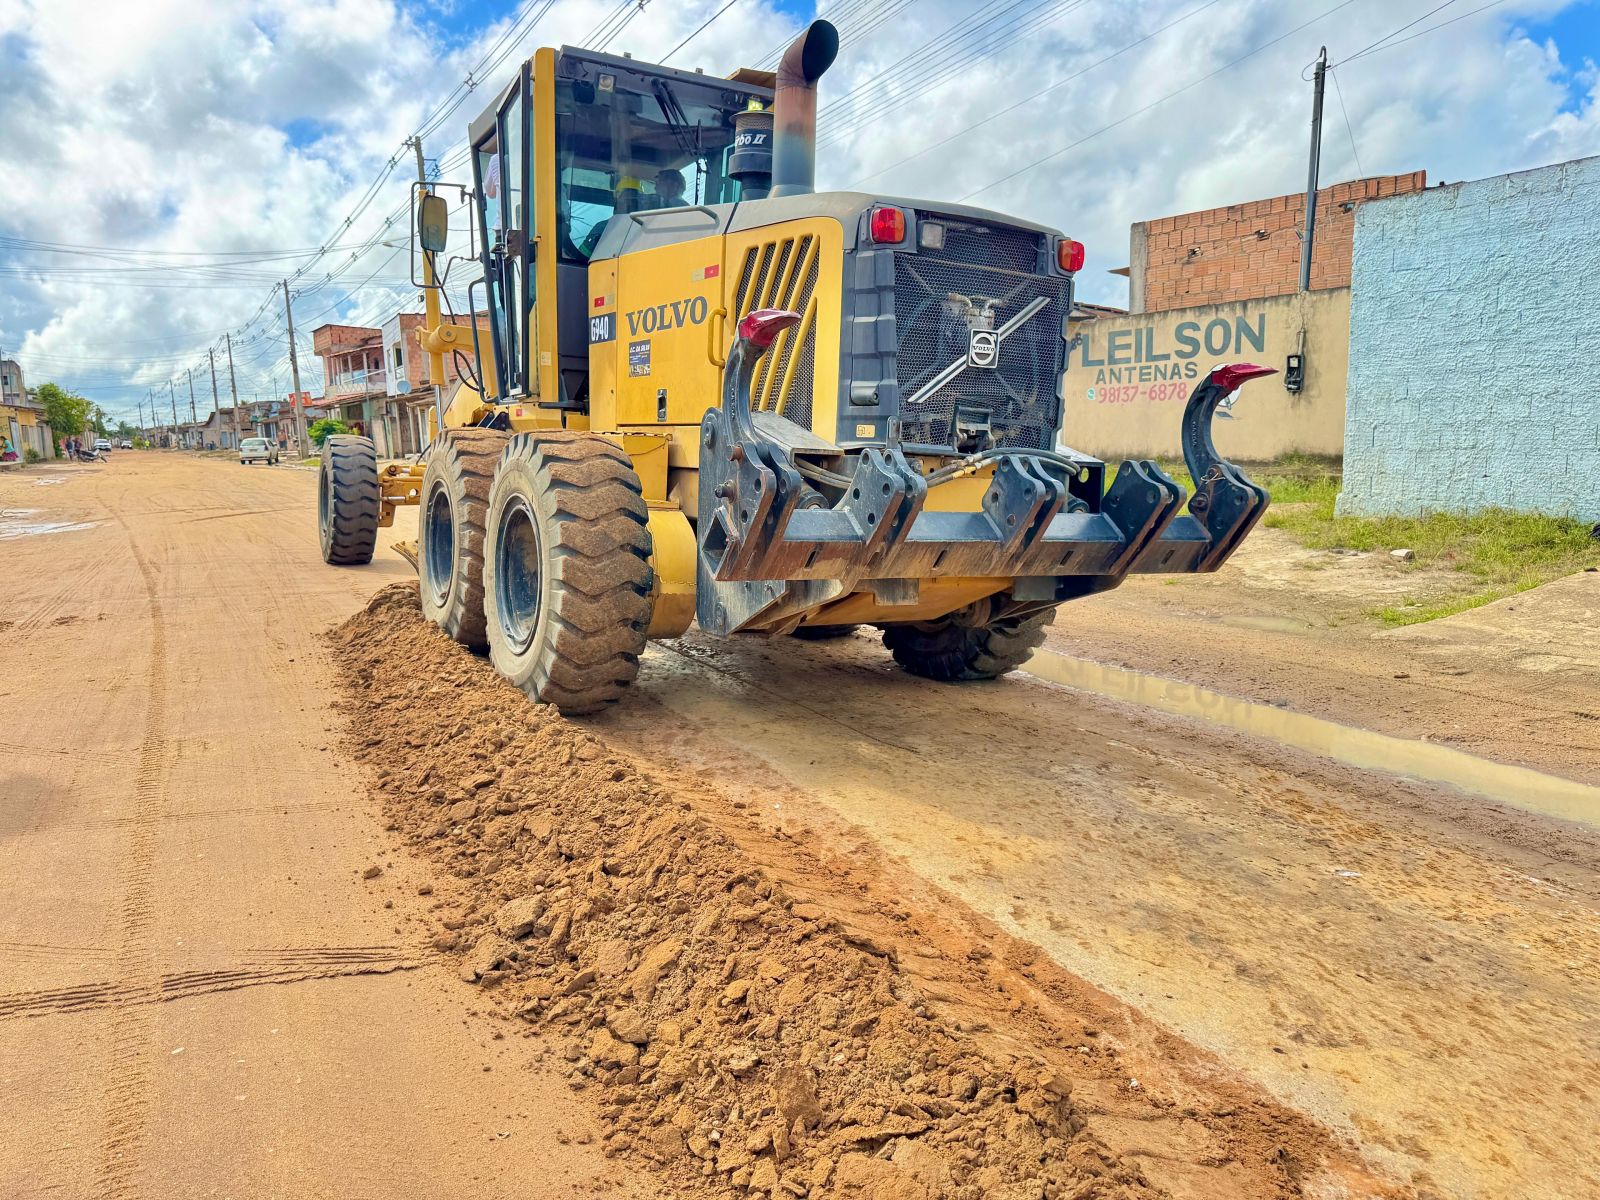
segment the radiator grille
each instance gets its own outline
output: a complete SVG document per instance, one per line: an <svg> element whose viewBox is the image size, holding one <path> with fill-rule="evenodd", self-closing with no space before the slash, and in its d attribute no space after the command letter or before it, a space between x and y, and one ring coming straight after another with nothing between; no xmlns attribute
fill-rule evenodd
<svg viewBox="0 0 1600 1200"><path fill-rule="evenodd" d="M949 447L955 442L953 425L957 406L987 411L997 445L1039 449L1052 448L1059 421L1057 391L1064 358L1063 333L1070 293L1069 279L1041 273L1046 251L1044 235L1025 230L954 220L932 212L917 216L944 224L947 237L943 249L895 255L895 310L898 341L898 379L905 442ZM914 407L906 402L954 360L966 357L969 339L964 303L951 303L951 296L993 299L996 329L1036 298L1046 297L1046 306L1004 341L996 369L966 369Z"/></svg>
<svg viewBox="0 0 1600 1200"><path fill-rule="evenodd" d="M760 363L752 384L752 407L777 413L806 428L811 427L816 353L818 300L816 289L820 267L819 242L813 235L778 239L746 249L735 291L735 311L730 315L733 324L755 309L776 308L799 312L801 324L780 334Z"/></svg>

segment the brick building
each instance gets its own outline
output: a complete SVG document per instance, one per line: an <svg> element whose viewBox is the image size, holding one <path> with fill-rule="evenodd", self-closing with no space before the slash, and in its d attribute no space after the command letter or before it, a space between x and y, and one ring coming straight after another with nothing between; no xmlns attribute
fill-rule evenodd
<svg viewBox="0 0 1600 1200"><path fill-rule="evenodd" d="M427 411L435 401L430 359L420 342L425 322L423 313L396 313L382 326L383 354L388 383L388 394L395 399L395 411L400 423L399 439L406 453L418 452L428 441ZM445 355L442 388L447 400L461 376L454 355ZM487 317L479 316L480 335L486 346L489 335ZM440 317L443 323L468 325L467 316L446 316Z"/></svg>
<svg viewBox="0 0 1600 1200"><path fill-rule="evenodd" d="M1294 294L1298 289L1305 192L1136 223L1130 229L1130 312L1145 313ZM1311 278L1312 291L1349 287L1356 208L1365 201L1423 191L1427 185L1424 170L1401 175L1372 177L1337 184L1319 190Z"/></svg>

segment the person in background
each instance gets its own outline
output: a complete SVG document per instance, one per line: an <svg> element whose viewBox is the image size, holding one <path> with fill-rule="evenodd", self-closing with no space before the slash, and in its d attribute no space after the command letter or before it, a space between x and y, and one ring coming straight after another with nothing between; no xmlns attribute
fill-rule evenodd
<svg viewBox="0 0 1600 1200"><path fill-rule="evenodd" d="M677 169L667 168L658 173L655 180L655 208L671 208L683 205L685 199L686 187L684 176Z"/></svg>

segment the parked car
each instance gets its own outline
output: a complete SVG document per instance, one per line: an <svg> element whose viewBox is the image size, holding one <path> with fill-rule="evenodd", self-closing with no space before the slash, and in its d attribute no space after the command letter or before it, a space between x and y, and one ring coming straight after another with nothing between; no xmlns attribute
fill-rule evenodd
<svg viewBox="0 0 1600 1200"><path fill-rule="evenodd" d="M133 442L129 439L123 439L119 444L118 449L130 450L133 449Z"/></svg>
<svg viewBox="0 0 1600 1200"><path fill-rule="evenodd" d="M253 437L242 439L240 446L240 460L242 465L247 465L252 462L265 462L270 465L279 462L279 449L266 438Z"/></svg>
<svg viewBox="0 0 1600 1200"><path fill-rule="evenodd" d="M97 453L108 454L113 450L113 443L108 438L98 438L93 446Z"/></svg>

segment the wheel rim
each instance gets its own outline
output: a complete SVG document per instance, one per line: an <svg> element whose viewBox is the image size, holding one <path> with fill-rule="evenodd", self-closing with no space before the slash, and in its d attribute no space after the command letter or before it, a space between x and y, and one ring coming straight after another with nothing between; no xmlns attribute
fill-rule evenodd
<svg viewBox="0 0 1600 1200"><path fill-rule="evenodd" d="M533 641L540 608L540 553L535 517L526 497L517 496L505 508L498 529L495 548L495 606L499 624L509 649L518 654L525 652Z"/></svg>
<svg viewBox="0 0 1600 1200"><path fill-rule="evenodd" d="M442 607L448 598L453 580L455 558L453 514L449 496L445 488L436 487L430 499L426 515L427 531L427 551L425 563L431 597L435 606Z"/></svg>
<svg viewBox="0 0 1600 1200"><path fill-rule="evenodd" d="M325 540L331 528L332 518L331 488L329 484L330 469L326 462L319 474L318 506L320 531Z"/></svg>

